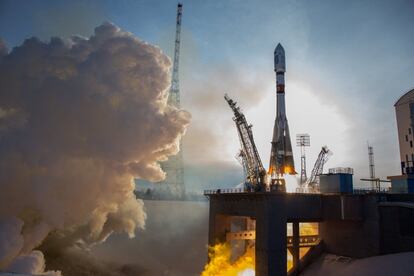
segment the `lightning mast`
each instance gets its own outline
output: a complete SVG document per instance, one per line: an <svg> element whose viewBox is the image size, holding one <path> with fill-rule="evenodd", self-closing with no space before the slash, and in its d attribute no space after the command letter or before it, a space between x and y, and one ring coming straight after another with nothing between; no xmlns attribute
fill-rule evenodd
<svg viewBox="0 0 414 276"><path fill-rule="evenodd" d="M366 179L367 178L360 179L363 181L367 181L371 182L371 191L374 191L381 192L381 184L382 182L386 183L391 181L387 180L382 180L379 178L375 176L375 172L374 155L373 146L371 145L367 142L368 151L369 165L370 178Z"/></svg>
<svg viewBox="0 0 414 276"><path fill-rule="evenodd" d="M173 67L171 86L168 101L168 103L178 108L180 107L180 102L179 79L179 68L180 46L181 26L182 10L183 4L178 2L177 9L176 27L175 44Z"/></svg>
<svg viewBox="0 0 414 276"><path fill-rule="evenodd" d="M176 196L182 197L185 193L184 178L183 159L182 154L182 146L180 141L180 151L174 156L169 157L168 161L162 164L162 168L166 173L166 178L164 181L170 189L172 194ZM176 25L175 44L172 77L168 100L168 104L173 106L180 109L180 100L179 77L179 67L180 47L181 25L182 12L183 4L178 2L177 9Z"/></svg>
<svg viewBox="0 0 414 276"><path fill-rule="evenodd" d="M375 179L375 171L374 158L373 147L371 145L367 144L368 148L369 163L370 179ZM372 181L372 190L374 190L374 184Z"/></svg>

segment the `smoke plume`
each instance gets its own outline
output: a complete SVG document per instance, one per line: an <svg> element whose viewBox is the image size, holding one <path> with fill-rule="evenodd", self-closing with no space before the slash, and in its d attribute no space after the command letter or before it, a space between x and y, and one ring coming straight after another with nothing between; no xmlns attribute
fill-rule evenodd
<svg viewBox="0 0 414 276"><path fill-rule="evenodd" d="M90 38L76 37L66 40L54 37L47 43L35 38L28 39L21 45L8 52L4 44L0 44L0 270L30 273L38 273L44 265L43 254L35 250L52 231L54 237L60 237L58 246L69 246L75 244L90 245L104 240L113 232L125 232L132 238L136 229L144 228L146 215L143 209L143 202L136 199L133 193L133 177L154 181L162 180L165 176L158 163L178 151L179 140L184 133L190 117L188 113L167 105L170 60L159 48L146 43L110 23L105 23L98 27Z"/></svg>

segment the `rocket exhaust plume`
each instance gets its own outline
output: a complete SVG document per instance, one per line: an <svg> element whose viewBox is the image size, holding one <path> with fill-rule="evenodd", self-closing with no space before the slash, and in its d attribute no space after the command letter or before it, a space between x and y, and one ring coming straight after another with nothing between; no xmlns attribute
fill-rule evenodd
<svg viewBox="0 0 414 276"><path fill-rule="evenodd" d="M133 177L156 181L162 180L165 176L158 163L179 150L179 140L189 122L189 113L167 105L167 94L170 83L170 61L159 48L148 44L110 23L105 23L98 27L90 38L74 37L68 40L53 38L46 43L32 37L8 53L0 42L0 196L0 270L27 273L41 273L44 266L43 254L33 249L39 246L50 232L58 233L68 245L75 243L88 245L105 240L113 232L124 232L133 237L136 229L145 227L145 215L142 202L134 197ZM58 271L49 275L60 275Z"/></svg>
<svg viewBox="0 0 414 276"><path fill-rule="evenodd" d="M274 70L276 74L276 91L277 95L276 114L275 124L274 126L270 161L269 166L270 184L272 190L282 191L286 191L285 182L282 175L289 174L296 174L294 167L294 163L289 128L286 114L285 101L285 84L284 75L286 71L285 52L280 42L275 49L274 54Z"/></svg>

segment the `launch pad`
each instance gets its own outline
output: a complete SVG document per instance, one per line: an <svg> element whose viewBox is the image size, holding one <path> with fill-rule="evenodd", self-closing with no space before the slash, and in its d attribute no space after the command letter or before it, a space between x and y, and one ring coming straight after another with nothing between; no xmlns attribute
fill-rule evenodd
<svg viewBox="0 0 414 276"><path fill-rule="evenodd" d="M405 251L414 251L414 224L406 221L414 221L414 194L390 194L378 192L360 193L353 189L352 178L353 170L346 167L323 176L323 166L331 154L327 147L323 147L315 163L311 176L306 182L302 181L299 191L306 191L310 193L286 193L285 176L296 174L285 104L285 83L284 75L286 71L284 48L278 43L274 53L274 70L276 74L276 114L270 156L269 169L265 170L255 145L251 128L236 102L226 95L225 99L233 111L241 146L239 157L244 170L245 186L241 189L204 191L210 202L209 227L209 246L214 249L216 245L230 245L236 241L243 244L239 247L237 254L254 251L254 265L257 276L275 276L298 275L306 266L324 252L352 258L360 258ZM318 223L318 232L301 236L300 223ZM293 267L287 270L287 250L291 253ZM292 224L292 233L287 235L287 224ZM311 248L301 257L301 247Z"/></svg>
<svg viewBox="0 0 414 276"><path fill-rule="evenodd" d="M299 194L258 192L254 193L220 190L204 191L210 202L209 227L209 247L221 243L228 242L229 237L251 239L255 239L255 268L257 276L275 276L296 275L310 262L324 252L355 258L361 258L384 254L414 250L414 229L406 226L407 221L414 221L414 194ZM231 220L235 217L246 217L255 221L255 229L232 233ZM319 233L317 237L300 237L298 224L303 222L313 222L319 223ZM299 249L306 241L311 248L303 259L299 259ZM288 273L287 268L287 249L293 254L293 267ZM287 223L293 223L293 234L288 237L287 232Z"/></svg>

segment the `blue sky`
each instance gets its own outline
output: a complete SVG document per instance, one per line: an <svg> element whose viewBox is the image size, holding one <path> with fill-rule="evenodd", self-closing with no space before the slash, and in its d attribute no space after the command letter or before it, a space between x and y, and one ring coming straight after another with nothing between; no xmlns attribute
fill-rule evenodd
<svg viewBox="0 0 414 276"><path fill-rule="evenodd" d="M346 166L355 167L356 179L368 175L367 139L374 147L378 177L399 174L398 145L393 104L403 93L414 87L413 69L414 65L414 3L410 1L229 1L184 1L182 40L181 86L183 107L193 113L193 121L185 141L188 145L184 156L193 166L209 164L211 172L224 163L233 168L232 174L223 172L223 178L235 182L234 168L238 166L233 157L239 146L230 111L222 98L225 91L241 103L249 121L253 123L255 136L264 164L268 162L274 115L274 76L272 58L274 48L279 41L283 44L287 57L286 93L287 113L293 138L298 133L311 133L311 146L309 150L308 168L311 168L321 145L327 144L335 152L327 167ZM171 57L173 47L176 1L0 1L0 36L10 48L20 44L26 38L34 35L46 40L51 36L90 35L95 27L105 21L110 21L148 42L158 45ZM299 171L299 150L295 149L296 166Z"/></svg>

